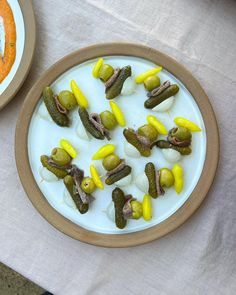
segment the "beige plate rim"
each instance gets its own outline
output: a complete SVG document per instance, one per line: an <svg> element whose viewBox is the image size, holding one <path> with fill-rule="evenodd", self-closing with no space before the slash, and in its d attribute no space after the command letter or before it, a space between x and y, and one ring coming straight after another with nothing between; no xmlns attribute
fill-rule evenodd
<svg viewBox="0 0 236 295"><path fill-rule="evenodd" d="M0 110L9 103L11 99L13 99L15 95L18 91L25 80L27 76L31 66L33 59L35 49L36 41L36 27L32 1L18 0L22 13L24 21L25 29L25 41L23 53L20 64L11 82L1 95L0 98Z"/></svg>
<svg viewBox="0 0 236 295"><path fill-rule="evenodd" d="M15 149L15 153L18 172L23 186L31 202L46 220L59 230L71 237L90 244L108 247L126 247L140 245L152 241L161 237L174 230L182 224L193 214L203 201L213 181L216 172L219 156L219 137L217 124L213 109L206 94L198 82L191 73L176 61L167 55L152 48L141 45L126 43L105 43L87 47L74 52L63 58L51 67L42 75L29 92L22 107L18 120L16 128ZM71 222L51 207L35 182L29 163L27 143L29 126L32 115L45 85L49 85L63 73L72 67L85 61L107 55L123 55L139 57L149 60L161 66L177 77L187 88L193 96L200 109L206 128L207 144L205 161L202 173L198 182L194 190L182 207L177 210L174 214L159 224L150 228L137 232L125 234L102 234L87 230Z"/></svg>

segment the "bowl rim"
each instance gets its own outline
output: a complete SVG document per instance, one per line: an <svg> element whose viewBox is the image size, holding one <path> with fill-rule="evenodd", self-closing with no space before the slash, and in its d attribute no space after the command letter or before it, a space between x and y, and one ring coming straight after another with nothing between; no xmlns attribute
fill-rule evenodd
<svg viewBox="0 0 236 295"><path fill-rule="evenodd" d="M15 155L17 168L21 182L30 200L34 206L47 221L56 228L67 235L80 241L99 246L110 247L125 247L141 245L159 238L174 230L185 222L198 208L205 198L213 182L217 168L219 157L219 135L217 123L213 109L209 100L205 92L197 80L185 67L169 56L155 49L139 44L114 42L94 45L80 49L68 55L61 59L49 68L36 82L29 92L24 102L16 125L15 142ZM28 131L32 115L37 104L41 96L42 90L45 85L49 85L67 70L83 62L99 57L116 55L131 56L143 58L161 66L179 79L193 96L200 110L205 125L207 142L206 143L206 156L202 172L197 184L189 197L183 205L173 214L168 218L160 223L150 228L133 233L117 234L106 234L90 231L79 226L63 216L50 205L40 190L35 180L31 170L28 155Z"/></svg>
<svg viewBox="0 0 236 295"><path fill-rule="evenodd" d="M23 52L21 60L17 70L13 78L10 83L4 91L0 96L0 110L10 102L14 97L22 85L26 78L31 67L34 55L36 43L36 26L35 19L32 2L31 0L30 1L18 0L23 17L24 22L25 36L25 40Z"/></svg>

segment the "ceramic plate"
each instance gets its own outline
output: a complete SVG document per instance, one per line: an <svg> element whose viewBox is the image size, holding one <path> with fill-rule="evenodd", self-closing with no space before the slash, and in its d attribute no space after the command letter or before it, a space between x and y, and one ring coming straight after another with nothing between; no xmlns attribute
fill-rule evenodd
<svg viewBox="0 0 236 295"><path fill-rule="evenodd" d="M14 19L16 31L16 53L15 60L9 72L5 78L0 84L0 109L4 107L13 97L16 93L22 84L25 79L30 68L33 56L35 45L35 22L32 4L31 1L16 0L7 0L8 3L12 11ZM1 51L5 49L5 39L4 20L0 17L0 27Z"/></svg>
<svg viewBox="0 0 236 295"><path fill-rule="evenodd" d="M60 61L43 75L30 92L23 106L16 130L16 155L18 170L23 184L30 199L43 216L56 227L71 236L86 242L98 245L117 247L121 247L141 244L159 237L169 232L181 224L193 213L203 200L213 180L218 160L218 135L216 122L208 98L198 83L188 71L169 57L153 49L138 45L128 44L103 44L79 50ZM151 68L161 65L164 69L159 75L162 83L167 80L179 85L180 90L175 97L175 101L170 111L163 113L158 113L145 109L143 105L146 95L143 85L138 85L134 93L128 96L124 95L119 96L115 100L124 112L128 126L135 129L146 123L146 116L150 114L155 115L170 130L174 125L173 119L178 116L189 118L201 127L202 132L193 134L192 146L193 150L192 155L181 157L180 162L184 169L185 175L185 184L183 192L179 195L172 189L167 189L165 195L153 200L153 217L150 222L146 222L142 219L136 220L129 220L126 227L122 230L116 228L114 222L108 218L105 212L111 201L111 195L114 185L105 187L104 191L98 190L93 194L96 198L88 212L82 216L75 208L73 203L67 195L62 181L50 182L42 181L40 155L49 154L53 147L59 146L60 138L66 138L77 148L78 156L73 162L85 171L85 175L89 175L89 166L92 162L103 176L105 172L100 161L92 161L91 158L95 151L108 142L91 139L87 141L80 138L76 132L80 121L77 110L71 111L70 116L72 123L69 128L61 128L51 121L49 117L42 116L42 110L43 104L41 96L43 86L50 85L56 94L64 89L69 89L70 80L75 79L82 89L89 101L90 105L89 111L99 113L109 108L109 101L105 99L103 83L92 77L91 72L96 61L101 55L107 63L115 67L131 64L133 77ZM149 158L132 158L127 156L124 150L125 140L123 136L123 128L117 127L112 133L112 139L110 143L117 145L116 153L132 167L132 182L123 188L125 193L130 193L141 201L144 194L135 185L135 180L139 174L143 172L146 163L150 161L154 163L157 169L164 167L172 168L173 164L166 161L160 149L155 148ZM212 146L212 153L208 152Z"/></svg>

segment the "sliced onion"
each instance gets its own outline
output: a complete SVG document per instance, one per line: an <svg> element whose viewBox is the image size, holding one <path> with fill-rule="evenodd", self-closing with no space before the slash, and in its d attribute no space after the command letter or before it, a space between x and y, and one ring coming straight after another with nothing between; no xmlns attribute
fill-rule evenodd
<svg viewBox="0 0 236 295"><path fill-rule="evenodd" d="M138 150L132 145L126 141L124 143L124 151L127 156L134 158L139 158L140 156L140 154Z"/></svg>
<svg viewBox="0 0 236 295"><path fill-rule="evenodd" d="M138 186L136 187L142 191L142 192L147 193L149 189L149 182L147 177L145 173L144 172L140 174L140 176L139 174L135 180L135 185Z"/></svg>
<svg viewBox="0 0 236 295"><path fill-rule="evenodd" d="M132 77L128 77L125 81L122 88L121 95L130 95L134 93L136 89L137 85L134 80L134 77L130 76Z"/></svg>
<svg viewBox="0 0 236 295"><path fill-rule="evenodd" d="M52 121L52 119L44 103L45 102L42 102L39 107L38 110L38 115L45 120L50 121Z"/></svg>
<svg viewBox="0 0 236 295"><path fill-rule="evenodd" d="M40 167L39 172L40 175L44 181L51 182L56 181L59 179L55 176L57 175L55 175L46 168L44 167Z"/></svg>
<svg viewBox="0 0 236 295"><path fill-rule="evenodd" d="M127 186L131 183L132 179L132 177L130 173L129 175L128 175L125 177L114 183L116 186L122 187Z"/></svg>
<svg viewBox="0 0 236 295"><path fill-rule="evenodd" d="M109 205L107 207L105 211L106 214L109 220L112 220L110 221L115 222L115 214L114 203L111 201Z"/></svg>
<svg viewBox="0 0 236 295"><path fill-rule="evenodd" d="M178 162L180 160L181 156L181 155L178 151L171 149L162 149L162 153L163 153L165 159L169 162Z"/></svg>
<svg viewBox="0 0 236 295"><path fill-rule="evenodd" d="M82 123L79 123L76 128L76 132L79 138L84 139L82 140L90 141L90 138L88 133Z"/></svg>
<svg viewBox="0 0 236 295"><path fill-rule="evenodd" d="M65 187L63 195L63 200L66 205L71 208L76 208L76 206L74 202L67 189Z"/></svg>
<svg viewBox="0 0 236 295"><path fill-rule="evenodd" d="M169 110L171 108L174 101L174 97L173 96L165 100L161 103L152 109L153 111L158 112L165 112Z"/></svg>

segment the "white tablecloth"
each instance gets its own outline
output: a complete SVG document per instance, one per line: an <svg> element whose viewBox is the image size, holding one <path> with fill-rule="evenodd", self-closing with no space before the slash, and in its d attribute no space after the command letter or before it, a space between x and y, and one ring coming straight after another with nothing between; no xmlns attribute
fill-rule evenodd
<svg viewBox="0 0 236 295"><path fill-rule="evenodd" d="M0 261L6 264L53 293L70 295L87 294L148 294L229 295L236 294L236 181L236 125L235 121L236 105L236 2L219 0L177 0L153 1L89 0L85 1L67 0L34 0L38 34L35 58L28 78L16 97L0 114ZM61 57L77 49L99 42L122 41L143 43L158 49L174 57L187 67L199 80L209 96L218 119L221 138L221 158L217 176L213 186L205 202L193 217L178 230L161 239L146 245L127 249L107 249L88 245L67 237L48 224L31 205L22 187L17 174L14 157L14 134L17 117L22 103L29 89L43 72Z"/></svg>

